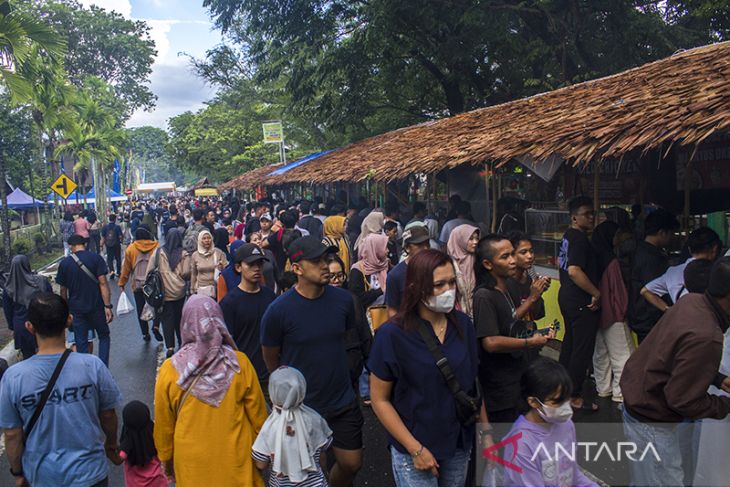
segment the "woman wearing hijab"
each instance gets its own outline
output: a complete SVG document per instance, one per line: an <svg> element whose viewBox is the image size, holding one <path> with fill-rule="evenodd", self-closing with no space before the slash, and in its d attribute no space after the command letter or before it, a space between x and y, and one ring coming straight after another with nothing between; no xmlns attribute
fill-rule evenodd
<svg viewBox="0 0 730 487"><path fill-rule="evenodd" d="M180 322L186 294L186 280L190 274L190 257L182 249L183 233L178 227L169 230L165 243L158 255L160 263L156 263L154 255L152 261L148 267L148 271L158 264L161 277L163 282L164 296L164 303L160 317L162 324L164 339L168 357L173 356L175 345L175 336L180 344Z"/></svg>
<svg viewBox="0 0 730 487"><path fill-rule="evenodd" d="M8 326L14 333L15 349L19 349L23 355L23 359L27 359L36 353L37 345L35 338L25 327L27 319L27 307L33 294L37 292L51 292L52 288L48 279L32 272L28 256L18 254L12 258L9 272L5 277L5 283L3 291L3 308Z"/></svg>
<svg viewBox="0 0 730 487"><path fill-rule="evenodd" d="M359 254L359 247L365 238L372 234L378 234L382 233L384 225L384 215L382 212L374 210L365 217L361 226L361 231L354 245L354 251Z"/></svg>
<svg viewBox="0 0 730 487"><path fill-rule="evenodd" d="M207 230L202 230L198 233L197 246L197 250L193 252L191 259L191 294L202 294L215 299L217 293L216 276L216 269L221 271L228 265L228 261L224 252L214 246L212 234Z"/></svg>
<svg viewBox="0 0 730 487"><path fill-rule="evenodd" d="M223 227L215 229L213 236L214 236L214 246L225 254L228 261L230 262L232 259L228 249L229 241L229 234L227 228Z"/></svg>
<svg viewBox="0 0 730 487"><path fill-rule="evenodd" d="M332 441L332 432L327 423L316 411L303 404L306 393L306 380L296 368L282 366L272 373L269 380L269 393L273 407L272 411L260 431L253 446L252 455L259 470L271 469L270 487L301 484L310 487L326 487L328 484L320 463L321 453L329 448Z"/></svg>
<svg viewBox="0 0 730 487"><path fill-rule="evenodd" d="M458 304L457 309L465 313L471 318L473 317L472 302L472 296L476 283L474 271L475 255L479 240L480 231L477 227L467 224L456 226L452 231L447 244L447 254L452 258L457 272L458 296Z"/></svg>
<svg viewBox="0 0 730 487"><path fill-rule="evenodd" d="M345 268L349 268L351 263L350 257L349 242L345 232L345 227L346 219L344 216L336 215L325 218L324 225L324 237L323 242L325 245L338 247L338 255L344 264Z"/></svg>
<svg viewBox="0 0 730 487"><path fill-rule="evenodd" d="M246 355L238 351L226 327L221 309L214 300L206 296L197 295L190 297L183 310L181 330L182 345L179 351L162 364L155 388L155 420L154 437L158 455L169 477L174 477L179 487L196 487L208 485L217 487L250 486L263 487L263 482L254 465L251 455L252 445L267 417L265 401L254 368Z"/></svg>
<svg viewBox="0 0 730 487"><path fill-rule="evenodd" d="M619 229L619 225L612 221L606 220L595 227L591 238L591 242L596 256L597 274L599 281L611 261L617 257L614 251L614 238Z"/></svg>
<svg viewBox="0 0 730 487"><path fill-rule="evenodd" d="M351 266L349 280L349 290L357 296L364 310L371 306L383 304L387 274L389 268L388 249L388 237L383 234L370 234L361 242L359 252L360 260Z"/></svg>

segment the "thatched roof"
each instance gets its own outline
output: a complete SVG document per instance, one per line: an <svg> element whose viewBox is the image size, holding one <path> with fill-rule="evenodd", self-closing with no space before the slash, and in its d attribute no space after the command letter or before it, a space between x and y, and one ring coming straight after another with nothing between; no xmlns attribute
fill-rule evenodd
<svg viewBox="0 0 730 487"><path fill-rule="evenodd" d="M401 129L366 139L334 151L280 176L266 179L266 183L357 181L368 178L389 181L403 178L415 172L431 173L465 164L480 164L487 161L503 163L518 157L529 157L541 162L554 155L576 164L609 158L619 158L635 150L645 152L659 147L665 152L672 144L685 145L697 144L716 131L730 127L730 41L680 52L670 57L614 75L508 103L476 110L448 118Z"/></svg>
<svg viewBox="0 0 730 487"><path fill-rule="evenodd" d="M262 166L244 173L218 186L221 191L233 189L244 190L250 190L263 183L270 172L282 167L281 163Z"/></svg>

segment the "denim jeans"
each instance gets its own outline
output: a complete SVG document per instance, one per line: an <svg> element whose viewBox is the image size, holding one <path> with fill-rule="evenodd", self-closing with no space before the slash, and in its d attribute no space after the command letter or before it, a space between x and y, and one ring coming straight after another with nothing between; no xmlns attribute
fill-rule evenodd
<svg viewBox="0 0 730 487"><path fill-rule="evenodd" d="M641 461L630 461L629 465L631 478L630 485L647 487L660 486L683 486L684 473L682 467L682 459L680 449L680 443L676 425L672 424L662 425L641 422L631 416L624 407L623 411L624 429L626 440L635 444L639 456L646 451L647 447L650 442L661 460L658 462L652 451L648 451Z"/></svg>
<svg viewBox="0 0 730 487"><path fill-rule="evenodd" d="M95 330L98 337L99 345L99 357L105 365L109 366L110 344L110 333L105 314L104 307L100 309L85 313L73 313L73 321L72 325L75 337L87 337L89 330ZM87 340L81 339L76 339L76 348L78 353L88 353L88 344Z"/></svg>
<svg viewBox="0 0 730 487"><path fill-rule="evenodd" d="M439 460L439 476L435 478L429 470L416 470L411 455L402 453L391 447L392 466L397 487L461 487L465 483L471 449L465 450L457 449L452 458Z"/></svg>

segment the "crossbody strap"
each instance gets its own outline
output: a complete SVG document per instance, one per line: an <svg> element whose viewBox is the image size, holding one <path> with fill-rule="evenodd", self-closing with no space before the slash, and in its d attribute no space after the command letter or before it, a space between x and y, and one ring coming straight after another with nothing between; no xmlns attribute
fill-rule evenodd
<svg viewBox="0 0 730 487"><path fill-rule="evenodd" d="M54 387L66 361L71 352L71 349L66 349L60 358L53 372L45 389L41 394L38 405L35 410L34 413L25 429L25 438L28 439L47 402Z"/></svg>
<svg viewBox="0 0 730 487"><path fill-rule="evenodd" d="M75 253L71 253L71 256L76 263L87 276L91 279L97 284L99 284L99 280L98 279L85 265Z"/></svg>
<svg viewBox="0 0 730 487"><path fill-rule="evenodd" d="M210 362L204 369L200 371L191 384L185 392L177 408L176 413L176 418L178 417L183 405L193 389L197 382L213 363L214 362Z"/></svg>
<svg viewBox="0 0 730 487"><path fill-rule="evenodd" d="M458 398L460 396L464 393L454 374L452 369L447 359L441 350L434 335L428 331L425 323L421 322L418 330L429 351L434 359L436 364L444 378L451 393Z"/></svg>

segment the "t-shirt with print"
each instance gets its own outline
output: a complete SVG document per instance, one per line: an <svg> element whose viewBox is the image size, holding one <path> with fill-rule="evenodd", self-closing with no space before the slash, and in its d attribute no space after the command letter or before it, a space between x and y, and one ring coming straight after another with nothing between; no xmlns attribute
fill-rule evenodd
<svg viewBox="0 0 730 487"><path fill-rule="evenodd" d="M88 276L75 261L71 255L61 261L57 272L56 281L59 285L67 288L69 309L71 313L85 313L98 310L104 307L99 285ZM98 254L84 250L74 253L95 277L105 276L108 272L107 264L102 257Z"/></svg>
<svg viewBox="0 0 730 487"><path fill-rule="evenodd" d="M481 338L496 336L510 336L510 328L516 317L515 310L510 294L504 294L500 290L480 287L475 290L473 299L474 321L476 329L476 336L480 343L479 350L480 357L479 374L485 400L486 411L501 411L517 407L520 395L520 380L527 363L527 356L523 350L507 353L492 353L485 351L481 344Z"/></svg>
<svg viewBox="0 0 730 487"><path fill-rule="evenodd" d="M576 310L582 307L586 307L590 304L592 297L578 286L570 277L568 273L568 266L575 266L580 267L592 283L597 287L596 264L595 254L586 233L570 227L564 234L559 252L559 271L560 281L559 300L564 305Z"/></svg>
<svg viewBox="0 0 730 487"><path fill-rule="evenodd" d="M250 293L242 291L238 286L227 292L220 304L226 325L239 350L247 355L256 370L262 389L266 386L268 379L268 373L263 358L261 349L260 330L261 320L267 308L276 298L274 292L266 287L262 287L258 293Z"/></svg>
<svg viewBox="0 0 730 487"><path fill-rule="evenodd" d="M353 299L348 291L330 286L325 286L323 294L315 299L308 299L299 294L295 287L280 296L270 305L263 318L261 326L261 340L263 347L281 347L280 364L297 368L306 377L307 391L304 403L324 416L343 409L355 402L355 395L350 381L345 342L346 330L356 327L356 317Z"/></svg>
<svg viewBox="0 0 730 487"><path fill-rule="evenodd" d="M105 437L101 428L98 412L116 408L121 402L121 394L109 370L98 357L89 354L71 353L39 418L26 442L22 460L23 470L30 484L37 487L91 486L107 477L109 469L104 447ZM5 373L0 384L0 427L5 428L25 427L34 413L38 399L48 382L62 354L36 355L9 368Z"/></svg>
<svg viewBox="0 0 730 487"><path fill-rule="evenodd" d="M385 302L386 306L399 310L405 291L407 265L406 261L401 262L388 272L386 283Z"/></svg>

